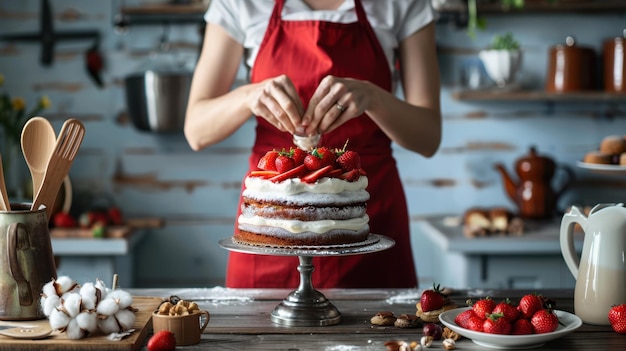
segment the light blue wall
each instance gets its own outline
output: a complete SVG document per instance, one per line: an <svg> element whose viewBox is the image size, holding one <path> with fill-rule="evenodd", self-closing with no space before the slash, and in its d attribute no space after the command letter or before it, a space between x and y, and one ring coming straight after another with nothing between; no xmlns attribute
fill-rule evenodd
<svg viewBox="0 0 626 351"><path fill-rule="evenodd" d="M55 30L95 29L101 32L106 65L104 75L105 89L97 89L84 71L83 53L91 42L58 42L53 66L43 68L39 63L39 45L32 43L0 41L0 71L5 77L5 88L34 102L41 93L49 96L54 106L42 114L50 119L58 131L65 118L76 117L85 123L87 135L70 174L75 191L74 208L89 203L89 199L111 196L128 217L158 216L165 219L166 227L149 231L136 253L136 286L203 286L222 285L227 252L216 244L219 239L231 236L241 179L244 174L248 150L252 142L254 125L251 121L226 141L198 153L191 151L182 135L157 135L136 131L125 116L123 77L145 64L148 53L155 47L162 32L160 26L133 26L125 36L115 34L112 23L119 1L50 0L55 16ZM457 89L461 66L476 59L475 50L486 46L493 34L511 30L519 37L525 52L520 84L536 89L543 86L549 46L563 42L566 35L574 35L580 44L592 46L599 50L602 40L620 34L626 25L625 14L488 16L488 30L478 34L476 41L470 41L463 30L442 22L437 29L439 47L455 49L441 51L442 103L444 122L443 141L439 152L429 160L398 148L395 153L405 186L413 223L423 216L443 214L460 214L471 206L513 206L504 193L500 177L493 168L494 162L503 162L511 171L514 160L526 154L531 145L537 146L539 152L575 169L580 183L561 199L561 209L572 203L591 204L601 201L622 201L625 182L619 177L599 177L574 168L576 163L586 151L596 148L603 135L626 134L623 104L565 102L552 105L542 102L458 102L450 94ZM39 0L18 1L0 0L0 34L38 31ZM195 59L199 37L195 24L170 27L170 38L178 53L192 66ZM419 275L425 285L433 280L429 245L415 229L414 248ZM618 111L613 119L605 116L607 110Z"/></svg>

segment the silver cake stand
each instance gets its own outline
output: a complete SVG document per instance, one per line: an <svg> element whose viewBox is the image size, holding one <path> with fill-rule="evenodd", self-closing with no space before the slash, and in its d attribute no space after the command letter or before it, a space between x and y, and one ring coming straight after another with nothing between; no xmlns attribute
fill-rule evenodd
<svg viewBox="0 0 626 351"><path fill-rule="evenodd" d="M271 314L271 321L279 325L304 327L317 326L325 326L337 324L341 321L341 315L337 308L320 292L313 287L311 276L314 269L312 262L313 257L343 256L372 253L389 249L395 245L395 241L388 237L376 234L370 234L366 240L359 243L318 247L303 246L279 247L254 246L237 242L232 237L219 240L219 245L228 250L243 253L280 256L298 256L299 262L297 269L300 273L300 280L299 287L293 291L278 305L274 309Z"/></svg>

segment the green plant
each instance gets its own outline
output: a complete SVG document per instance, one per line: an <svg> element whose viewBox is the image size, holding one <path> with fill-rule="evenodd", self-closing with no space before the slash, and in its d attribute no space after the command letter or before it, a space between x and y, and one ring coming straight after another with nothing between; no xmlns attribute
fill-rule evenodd
<svg viewBox="0 0 626 351"><path fill-rule="evenodd" d="M495 35L492 40L491 44L488 47L488 49L495 50L518 50L520 47L519 42L516 40L511 32L507 32L506 34L502 35Z"/></svg>

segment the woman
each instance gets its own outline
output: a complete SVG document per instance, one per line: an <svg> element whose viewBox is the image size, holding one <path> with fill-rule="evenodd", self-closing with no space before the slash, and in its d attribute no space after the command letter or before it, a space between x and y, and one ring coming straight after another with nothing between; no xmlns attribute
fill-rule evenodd
<svg viewBox="0 0 626 351"><path fill-rule="evenodd" d="M391 142L428 157L436 153L441 137L441 121L439 101L439 75L435 49L434 16L429 0L259 0L213 0L206 15L207 25L203 47L192 83L184 132L192 149L198 150L221 141L233 133L253 115L257 119L256 138L250 159L250 168L254 169L265 151L292 146L292 135L322 134L320 145L341 148L349 139L349 148L358 152L369 179L370 200L367 205L372 233L387 235L396 241L394 248L379 253L339 257L314 258L313 285L318 288L416 287L417 280L410 247L408 214L404 193L392 154ZM230 287L294 287L298 285L297 258L230 253L226 284ZM251 71L250 83L230 90L242 58ZM399 67L405 99L394 96L392 72Z"/></svg>

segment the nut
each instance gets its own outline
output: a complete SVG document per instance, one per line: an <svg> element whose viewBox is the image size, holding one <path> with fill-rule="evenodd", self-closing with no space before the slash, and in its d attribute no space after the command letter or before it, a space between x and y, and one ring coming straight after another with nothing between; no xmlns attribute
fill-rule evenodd
<svg viewBox="0 0 626 351"><path fill-rule="evenodd" d="M424 336L420 339L420 343L423 348L427 348L431 347L434 339L432 336Z"/></svg>
<svg viewBox="0 0 626 351"><path fill-rule="evenodd" d="M457 347L456 346L455 340L449 338L444 340L443 340L442 344L445 350L453 350Z"/></svg>
<svg viewBox="0 0 626 351"><path fill-rule="evenodd" d="M445 339L459 340L461 337L461 335L455 332L449 328L448 327L444 327L442 334L442 337Z"/></svg>

